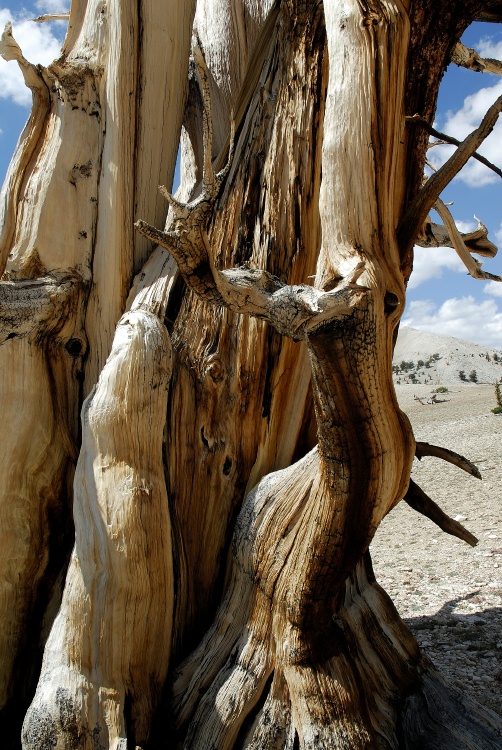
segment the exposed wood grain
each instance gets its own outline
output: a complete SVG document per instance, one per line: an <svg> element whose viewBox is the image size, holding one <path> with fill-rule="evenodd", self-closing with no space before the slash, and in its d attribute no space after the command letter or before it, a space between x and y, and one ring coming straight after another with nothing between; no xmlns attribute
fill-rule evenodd
<svg viewBox="0 0 502 750"><path fill-rule="evenodd" d="M171 526L162 455L162 442L171 370L171 346L163 321L170 275L162 273L153 285L140 283L136 300L117 326L112 350L98 382L82 407L83 438L74 484L75 545L68 572L61 607L48 638L37 692L23 724L23 748L33 750L72 742L75 735L85 738L84 747L90 749L97 740L102 747L119 748L128 744L139 745L148 741L153 714L161 694L170 660L174 591ZM156 307L160 317L150 311ZM166 257L156 259L165 264Z"/></svg>
<svg viewBox="0 0 502 750"><path fill-rule="evenodd" d="M23 725L23 750L114 750L170 743L189 750L260 748L300 750L418 747L493 748L500 724L472 706L460 733L451 727L465 704L443 686L372 573L368 546L382 518L404 497L471 543L470 535L409 484L416 446L409 422L398 406L392 380L392 353L411 264L411 236L395 233L403 218L423 227L430 193L418 192L428 139L407 130L404 116L417 111L430 122L441 75L461 31L476 14L496 7L476 0L346 0L342 3L296 0L142 0L132 3L74 0L62 57L47 68L34 68L9 37L2 47L24 70L36 107L13 162L3 198L0 297L0 393L9 422L1 474L0 519L10 532L0 555L2 741L8 750L19 750L19 719L34 694ZM169 193L187 87L189 92L182 137L182 185L176 198ZM75 462L74 500L75 542L57 616L70 537L69 499ZM471 248L445 218L445 231L468 264ZM496 252L481 228L472 242L492 255ZM446 451L442 456L475 473L471 463ZM434 183L451 179L462 153ZM46 645L40 675L36 648ZM76 416L84 395L81 437ZM195 16L192 61L187 55Z"/></svg>
<svg viewBox="0 0 502 750"><path fill-rule="evenodd" d="M133 219L138 208L153 221L163 221L167 210L156 186L160 182L170 183L174 170L185 95L184 85L195 1L174 0L161 4L149 0L136 4L73 1L62 57L46 68L28 63L8 29L1 52L20 66L33 93L33 109L11 163L0 201L0 291L3 344L0 349L0 398L4 415L13 414L3 425L1 515L9 525L9 540L0 551L0 582L6 646L0 657L0 717L5 747L18 747L20 722L37 680L39 654L61 595L61 580L72 544L71 489L80 440L78 417L82 399L82 380L89 393L108 356L116 323L124 310L133 274L140 268L150 248L133 230Z"/></svg>

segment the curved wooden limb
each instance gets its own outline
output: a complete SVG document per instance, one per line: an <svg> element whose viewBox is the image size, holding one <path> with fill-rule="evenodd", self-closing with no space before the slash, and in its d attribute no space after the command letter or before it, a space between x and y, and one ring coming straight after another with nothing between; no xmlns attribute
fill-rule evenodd
<svg viewBox="0 0 502 750"><path fill-rule="evenodd" d="M203 134L204 158L204 173L201 196L186 204L176 200L163 185L159 189L171 206L175 218L171 230L166 233L140 220L134 225L142 234L168 250L174 258L186 282L197 294L210 303L225 306L234 312L265 319L283 335L299 340L316 331L332 318L348 316L368 289L356 283L366 267L363 262L356 262L353 269L332 291L324 292L309 286L288 286L265 270L241 268L219 271L214 265L205 231L222 182L230 166L233 150L233 127L228 162L222 171L215 176L211 161L212 133L210 113L211 105L206 65L200 48L195 46L193 54L197 66L204 105Z"/></svg>
<svg viewBox="0 0 502 750"><path fill-rule="evenodd" d="M0 40L0 54L3 59L7 61L15 60L18 64L23 76L26 86L34 90L41 89L45 89L46 85L42 77L39 69L25 58L19 45L14 38L12 31L12 24L9 20L6 24Z"/></svg>
<svg viewBox="0 0 502 750"><path fill-rule="evenodd" d="M478 225L474 231L465 233L460 232L464 245L470 253L492 258L496 256L498 250L497 246L488 239L488 228L477 218ZM420 236L416 239L415 244L422 248L437 247L454 247L453 242L449 232L445 226L431 222L429 216L424 225Z"/></svg>
<svg viewBox="0 0 502 750"><path fill-rule="evenodd" d="M454 48L451 59L457 65L473 71L482 73L486 72L498 75L502 75L502 62L498 60L490 58L483 58L473 49L466 47L463 43L459 41Z"/></svg>
<svg viewBox="0 0 502 750"><path fill-rule="evenodd" d="M445 532L460 539L475 548L479 540L458 522L451 518L411 479L409 488L404 500L413 509L430 519Z"/></svg>
<svg viewBox="0 0 502 750"><path fill-rule="evenodd" d="M463 456L443 447L435 446L425 442L417 442L415 455L419 461L426 456L431 456L439 458L458 467L473 476L481 480L482 476L477 466Z"/></svg>
<svg viewBox="0 0 502 750"><path fill-rule="evenodd" d="M62 603L46 644L41 675L33 702L23 722L23 747L27 750L38 750L42 747L75 747L75 736L83 738L80 747L123 748L147 743L152 717L167 674L170 656L174 594L170 519L162 453L162 441L171 371L171 348L167 331L156 315L144 309L135 309L123 315L116 328L112 350L96 387L84 403L82 411L82 445L74 482L75 545L66 581Z"/></svg>
<svg viewBox="0 0 502 750"><path fill-rule="evenodd" d="M454 248L470 274L473 278L485 280L502 281L502 277L492 274L488 272L482 271L480 262L471 256L469 249L467 248L451 214L447 206L437 197L434 207L443 221L450 235L452 242Z"/></svg>
<svg viewBox="0 0 502 750"><path fill-rule="evenodd" d="M492 106L488 109L479 126L462 142L454 153L445 163L425 184L409 207L398 228L398 241L403 250L413 243L419 229L423 224L429 212L444 189L460 171L492 131L497 121L502 108L502 96L499 96Z"/></svg>
<svg viewBox="0 0 502 750"><path fill-rule="evenodd" d="M282 334L299 341L331 319L348 315L368 290L362 286L358 286L356 281L364 268L364 264L358 264L350 276L343 280L333 291L323 292L309 286L287 286L269 272L259 269L237 268L219 271L213 266L209 254L205 232L199 232L199 238L181 228L165 233L141 221L134 225L143 234L167 249L177 262L180 271L188 285L205 300L213 304L222 305L239 314L246 314L266 320Z"/></svg>

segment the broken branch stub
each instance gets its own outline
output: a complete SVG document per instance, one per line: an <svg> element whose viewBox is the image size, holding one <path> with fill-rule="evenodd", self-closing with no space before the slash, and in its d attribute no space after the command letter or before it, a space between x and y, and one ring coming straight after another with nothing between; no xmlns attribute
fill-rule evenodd
<svg viewBox="0 0 502 750"><path fill-rule="evenodd" d="M457 521L448 516L412 479L410 483L408 491L404 498L405 502L412 508L428 518L446 533L456 537L473 547L477 545L479 540Z"/></svg>
<svg viewBox="0 0 502 750"><path fill-rule="evenodd" d="M478 219L478 225L474 231L465 233L460 232L463 242L468 251L484 257L494 258L498 252L497 246L488 239L488 228ZM426 248L433 247L453 247L453 242L447 229L444 225L440 225L431 221L429 216L419 236L417 238L415 244L420 247Z"/></svg>
<svg viewBox="0 0 502 750"><path fill-rule="evenodd" d="M490 73L498 75L502 75L502 62L492 58L482 58L474 49L466 47L463 43L459 41L454 48L451 59L457 65L476 72L485 73Z"/></svg>
<svg viewBox="0 0 502 750"><path fill-rule="evenodd" d="M473 476L481 480L482 476L477 466L463 456L443 447L437 446L424 442L417 442L415 454L419 461L424 457L429 456L439 458L454 465Z"/></svg>
<svg viewBox="0 0 502 750"><path fill-rule="evenodd" d="M451 239L453 247L470 274L473 278L485 280L490 280L499 282L502 281L502 277L486 272L481 269L481 263L477 259L473 258L463 239L447 206L438 198L435 203L434 207L443 221Z"/></svg>

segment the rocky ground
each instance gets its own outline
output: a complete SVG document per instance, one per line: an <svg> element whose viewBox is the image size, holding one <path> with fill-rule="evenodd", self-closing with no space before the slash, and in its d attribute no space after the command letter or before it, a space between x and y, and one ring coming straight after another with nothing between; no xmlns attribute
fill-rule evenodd
<svg viewBox="0 0 502 750"><path fill-rule="evenodd" d="M423 405L413 396L426 397L431 391L430 386L397 386L399 402L411 420L416 439L449 448L467 457L477 465L484 477L481 481L442 461L429 457L415 462L412 477L450 516L458 520L479 538L479 544L474 548L444 533L429 520L418 514L402 501L383 522L371 547L376 577L392 598L399 612L435 665L449 682L485 706L502 715L502 416L490 412L495 405L494 386L452 386L451 392L439 395L440 403Z"/></svg>

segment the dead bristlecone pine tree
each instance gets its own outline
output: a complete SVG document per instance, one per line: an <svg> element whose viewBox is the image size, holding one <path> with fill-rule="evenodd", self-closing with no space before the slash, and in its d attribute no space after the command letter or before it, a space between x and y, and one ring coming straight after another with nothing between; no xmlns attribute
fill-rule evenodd
<svg viewBox="0 0 502 750"><path fill-rule="evenodd" d="M424 172L440 80L450 61L478 70L502 68L458 44L462 32L475 20L502 22L502 3L472 0L73 0L61 57L45 68L26 60L9 24L3 33L0 52L20 68L33 95L32 111L13 156L1 196L0 371L2 442L0 457L0 744L4 750L315 750L323 749L494 750L502 745L502 721L444 683L375 579L368 548L381 520L402 500L466 543L477 544L471 533L445 514L410 478L413 456L433 455L479 477L473 463L438 446L416 443L409 421L398 405L392 381L392 355L416 246L453 245L473 278L495 279L471 253L489 257L497 253L484 226L461 235L439 195L491 132L502 108L501 96L443 166L425 181ZM181 153L181 186L173 197L172 184L178 149ZM441 215L442 226L429 220L432 207Z"/></svg>

